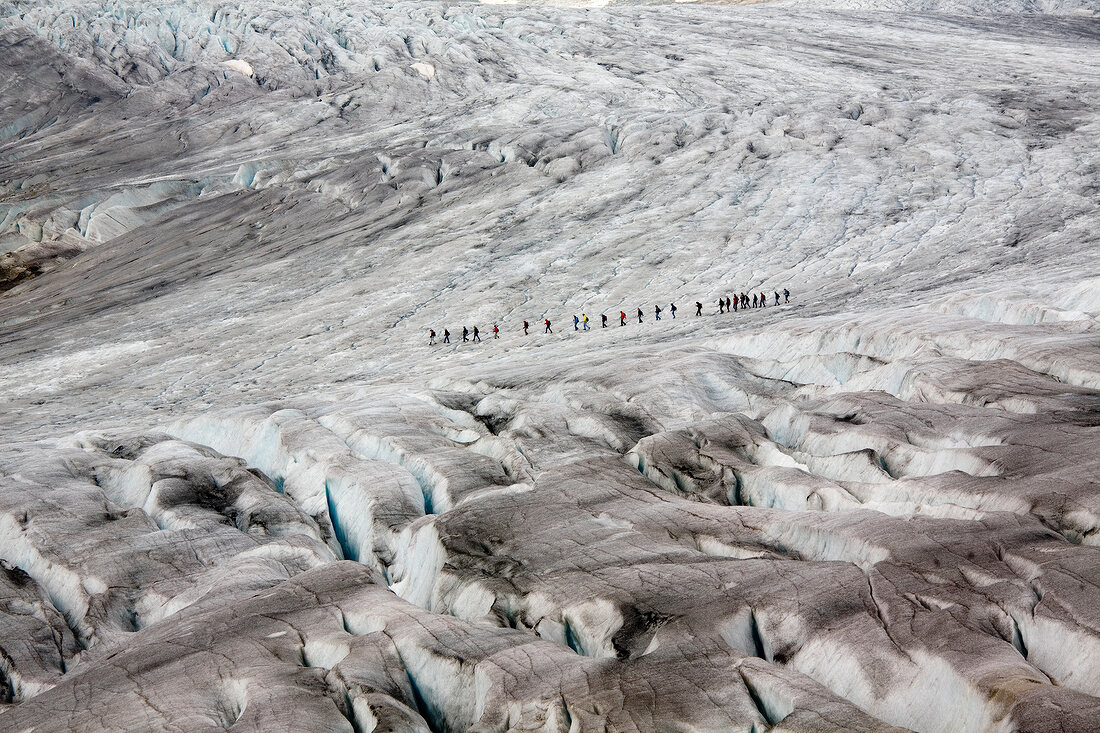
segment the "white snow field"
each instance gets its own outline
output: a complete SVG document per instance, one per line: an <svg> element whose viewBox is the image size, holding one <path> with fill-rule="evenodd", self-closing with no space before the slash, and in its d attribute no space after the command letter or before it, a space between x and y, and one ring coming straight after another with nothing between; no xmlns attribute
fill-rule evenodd
<svg viewBox="0 0 1100 733"><path fill-rule="evenodd" d="M825 2L585 7L247 0L0 2L0 731L239 731L653 733L801 731L1096 731L1100 726L1100 29L1095 2ZM719 297L765 292L769 307L719 315ZM461 343L461 328L478 325L483 343ZM593 330L574 332L573 314L591 318ZM428 346L431 327L453 342Z"/></svg>

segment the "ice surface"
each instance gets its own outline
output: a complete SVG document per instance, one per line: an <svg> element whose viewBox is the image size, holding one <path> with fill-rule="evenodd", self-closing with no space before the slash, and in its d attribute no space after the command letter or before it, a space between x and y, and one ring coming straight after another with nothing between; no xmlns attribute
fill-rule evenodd
<svg viewBox="0 0 1100 733"><path fill-rule="evenodd" d="M4 2L0 10L0 534L0 727L6 730L615 731L1093 731L1100 716L1100 326L1100 113L1100 42L1093 4L1082 0L787 0L751 5L572 3L544 5L329 2ZM716 300L742 291L769 295L768 308L718 314ZM428 346L428 329L451 330L452 344ZM462 327L478 325L483 343L460 343ZM593 330L574 333L572 315L588 314Z"/></svg>

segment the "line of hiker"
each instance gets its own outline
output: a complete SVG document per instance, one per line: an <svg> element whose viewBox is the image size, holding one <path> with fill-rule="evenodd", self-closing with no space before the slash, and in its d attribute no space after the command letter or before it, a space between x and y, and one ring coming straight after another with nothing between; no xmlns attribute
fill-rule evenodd
<svg viewBox="0 0 1100 733"><path fill-rule="evenodd" d="M742 310L750 308L763 308L767 306L768 296L763 292L751 294L751 300L749 295L743 292L731 298L727 297L718 299L719 312L737 312L739 304ZM790 292L785 287L782 293L783 301L778 290L774 292L774 305L778 306L782 303L789 303ZM697 301L697 316L702 315L702 304Z"/></svg>
<svg viewBox="0 0 1100 733"><path fill-rule="evenodd" d="M768 307L768 295L763 292L749 294L742 292L731 297L727 296L718 299L718 313L731 313L743 310ZM481 342L479 328L475 325L471 331L465 325L462 330L462 342ZM574 331L590 330L590 318L583 312L580 316L573 315ZM774 291L774 306L789 302L790 291L785 288L781 291ZM619 327L627 326L627 313L621 310L619 314ZM444 328L441 343L451 344L451 336L450 331ZM664 310L658 305L654 305L654 319L660 321ZM547 318L544 322L544 333L554 333L551 320ZM671 302L667 308L672 320L676 318L677 306ZM435 329L429 329L429 345L436 344L437 334ZM639 324L644 322L644 311L640 306L637 310L637 319ZM703 302L695 302L697 317L703 315ZM608 314L601 314L601 328L608 328ZM522 327L524 336L529 335L530 323L525 320ZM492 330L494 339L499 339L500 329L495 323Z"/></svg>

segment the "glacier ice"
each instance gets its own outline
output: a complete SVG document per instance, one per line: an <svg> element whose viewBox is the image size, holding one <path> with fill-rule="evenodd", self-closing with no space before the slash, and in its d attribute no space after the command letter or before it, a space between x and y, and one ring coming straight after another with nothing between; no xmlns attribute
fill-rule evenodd
<svg viewBox="0 0 1100 733"><path fill-rule="evenodd" d="M0 9L0 611L0 727L9 730L613 731L1094 731L1100 703L1099 283L1100 60L1095 7L1085 0L781 0L753 5L566 1L545 5L337 2L2 2ZM718 314L718 297L787 289L791 303ZM485 342L428 346L427 331L478 325ZM589 315L592 331L542 334L542 319L565 325L573 313ZM678 317L652 321L653 306L676 302Z"/></svg>

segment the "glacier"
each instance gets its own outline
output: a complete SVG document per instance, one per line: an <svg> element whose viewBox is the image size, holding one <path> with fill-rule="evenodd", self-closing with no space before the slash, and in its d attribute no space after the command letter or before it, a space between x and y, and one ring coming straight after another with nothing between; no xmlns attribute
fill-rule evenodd
<svg viewBox="0 0 1100 733"><path fill-rule="evenodd" d="M1091 0L780 0L759 3L605 2L514 3L216 0L0 0L0 728L13 731L260 730L458 732L1095 731L1100 715L1100 41L1100 8ZM764 292L769 306L719 314L717 299ZM461 329L477 325L484 342L461 343ZM568 328L584 312L592 330ZM453 343L429 345L447 327Z"/></svg>

